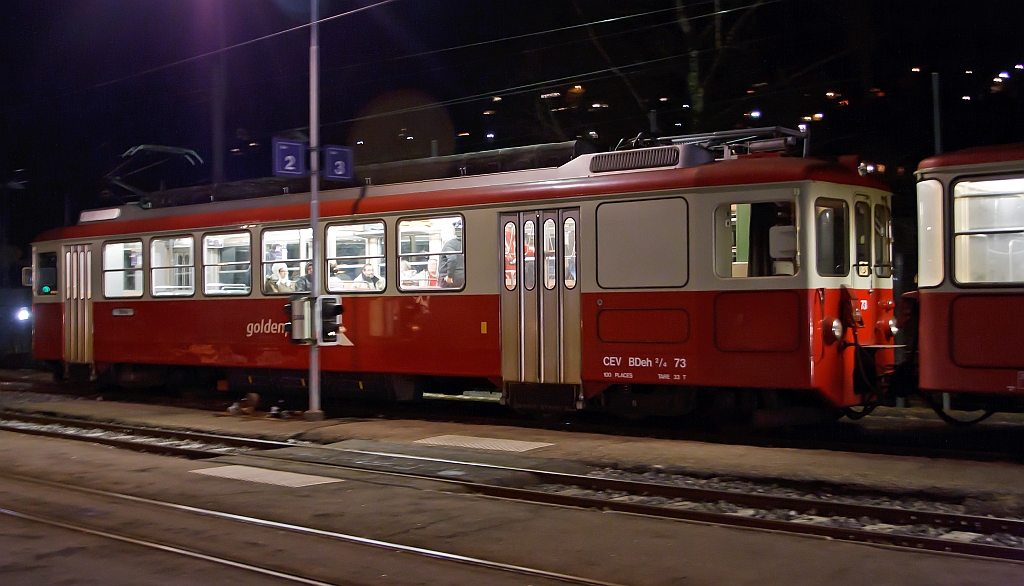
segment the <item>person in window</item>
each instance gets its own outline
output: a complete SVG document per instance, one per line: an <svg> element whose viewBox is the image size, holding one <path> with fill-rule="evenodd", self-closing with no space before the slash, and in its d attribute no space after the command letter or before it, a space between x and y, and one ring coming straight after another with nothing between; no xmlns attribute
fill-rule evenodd
<svg viewBox="0 0 1024 586"><path fill-rule="evenodd" d="M438 270L439 262L437 256L428 257L426 269L416 274L413 282L416 286L421 287L437 288L439 285L439 279Z"/></svg>
<svg viewBox="0 0 1024 586"><path fill-rule="evenodd" d="M354 279L353 283L362 283L366 285L356 285L356 287L374 290L384 290L384 279L376 276L375 274L375 270L372 264L366 263L363 268L361 274Z"/></svg>
<svg viewBox="0 0 1024 586"><path fill-rule="evenodd" d="M295 280L295 292L308 292L312 290L313 282L313 267L312 263L305 263L304 268L305 268L304 275Z"/></svg>
<svg viewBox="0 0 1024 586"><path fill-rule="evenodd" d="M272 267L271 275L267 278L264 289L268 293L286 293L295 292L295 283L288 279L288 271L287 266L283 263L274 263Z"/></svg>
<svg viewBox="0 0 1024 586"><path fill-rule="evenodd" d="M414 280L417 276L417 271L413 268L408 260L401 260L400 267L400 272L401 282L403 286L411 286L415 284Z"/></svg>
<svg viewBox="0 0 1024 586"><path fill-rule="evenodd" d="M455 226L443 226L441 234L444 242L438 271L440 276L440 285L444 288L462 288L465 279L461 240L457 237Z"/></svg>

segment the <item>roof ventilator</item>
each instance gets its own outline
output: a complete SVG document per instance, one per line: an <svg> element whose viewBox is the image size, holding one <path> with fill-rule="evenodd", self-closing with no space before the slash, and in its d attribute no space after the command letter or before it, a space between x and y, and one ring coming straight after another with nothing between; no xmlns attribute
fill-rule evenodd
<svg viewBox="0 0 1024 586"><path fill-rule="evenodd" d="M657 167L674 167L678 165L680 157L679 149L674 146L628 151L622 151L593 155L590 164L590 172L596 173Z"/></svg>

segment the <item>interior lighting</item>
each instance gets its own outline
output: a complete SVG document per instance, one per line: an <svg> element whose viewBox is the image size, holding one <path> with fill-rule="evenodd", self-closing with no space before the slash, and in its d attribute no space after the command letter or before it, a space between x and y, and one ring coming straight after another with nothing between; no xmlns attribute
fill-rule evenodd
<svg viewBox="0 0 1024 586"><path fill-rule="evenodd" d="M31 313L28 308L24 307L20 307L16 313L16 319L19 321L27 321L31 317Z"/></svg>
<svg viewBox="0 0 1024 586"><path fill-rule="evenodd" d="M913 67L911 70L911 71L917 73L915 72L919 72L922 70L918 67Z"/></svg>
<svg viewBox="0 0 1024 586"><path fill-rule="evenodd" d="M1004 79L1008 79L1009 77L1009 73L1005 71L998 73L998 77Z"/></svg>

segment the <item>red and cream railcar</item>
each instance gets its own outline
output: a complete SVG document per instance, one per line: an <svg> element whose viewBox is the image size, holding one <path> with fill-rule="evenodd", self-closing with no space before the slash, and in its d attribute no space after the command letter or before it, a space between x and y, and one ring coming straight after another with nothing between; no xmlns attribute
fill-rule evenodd
<svg viewBox="0 0 1024 586"><path fill-rule="evenodd" d="M961 393L957 398L994 409L1019 408L1024 391L1024 144L974 148L922 160L917 171L919 239L919 386L923 391Z"/></svg>
<svg viewBox="0 0 1024 586"><path fill-rule="evenodd" d="M738 144L712 152L697 144L674 144L579 156L559 167L328 191L322 194L320 229L326 279L321 293L342 295L347 344L320 349L326 390L382 384L401 398L440 380L456 389L460 381L494 385L513 406L568 409L597 406L681 411L691 408L697 395L770 407L781 395L835 408L860 404L858 377L871 379L892 362L891 333L890 193L854 169L814 159L745 152ZM270 380L300 384L309 360L306 348L289 344L282 308L312 257L307 193L156 209L129 206L84 212L78 225L45 233L33 243L36 357L116 373L126 382L149 367L202 367L235 386Z"/></svg>

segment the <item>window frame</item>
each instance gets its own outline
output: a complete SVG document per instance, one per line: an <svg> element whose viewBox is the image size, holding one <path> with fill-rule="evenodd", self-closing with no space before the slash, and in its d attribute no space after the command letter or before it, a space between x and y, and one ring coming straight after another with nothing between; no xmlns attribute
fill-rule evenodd
<svg viewBox="0 0 1024 586"><path fill-rule="evenodd" d="M390 284L390 280L386 274L388 264L387 260L388 256L387 235L388 230L387 223L382 217L363 221L353 220L338 222L332 222L325 225L323 233L324 258L323 258L324 266L320 268L325 277L321 283L324 289L330 294L381 294L385 292ZM327 255L327 232L331 227L374 224L380 223L383 231L381 236L383 249L380 255L353 257L339 257ZM382 289L351 289L332 290L329 286L330 275L327 270L331 261L339 258L353 258L360 259L381 258L385 267L385 275L377 275L385 281ZM398 261L399 267L395 270L401 279L400 259Z"/></svg>
<svg viewBox="0 0 1024 586"><path fill-rule="evenodd" d="M874 204L872 214L873 235L874 239L873 250L873 263L874 275L879 278L893 278L893 260L892 211L887 202L883 201ZM877 217L880 210L885 210L885 224L883 228L884 232L877 232ZM879 256L884 252L884 258Z"/></svg>
<svg viewBox="0 0 1024 586"><path fill-rule="evenodd" d="M873 251L875 237L874 232L874 218L871 200L859 195L854 201L853 210L853 234L855 238L854 244L852 268L856 268L856 277L871 277L872 273ZM857 212L866 208L866 213L863 217L866 226L858 224L860 217ZM866 242L862 245L860 241L861 230L866 227ZM861 252L865 253L865 260L861 260Z"/></svg>
<svg viewBox="0 0 1024 586"><path fill-rule="evenodd" d="M146 296L147 287L146 276L147 278L148 266L146 253L147 245L145 238L140 237L138 238L133 238L109 240L102 241L100 245L100 255L101 287L104 299L141 299ZM109 245L124 244L138 242L140 246L140 266L136 268L129 268L109 269L105 268L106 248ZM106 273L113 272L127 273L129 271L138 271L141 275L142 282L139 291L139 295L108 295L106 287Z"/></svg>
<svg viewBox="0 0 1024 586"><path fill-rule="evenodd" d="M958 263L957 258L957 236L962 235L1012 233L1008 230L1000 231L998 229L986 232L958 232L956 225L956 204L955 189L958 184L964 182L970 182L995 181L1013 179L1024 180L1024 174L1017 172L1007 172L988 175L981 174L957 176L950 180L944 185L947 190L942 201L944 206L948 205L950 212L945 220L948 233L945 241L947 245L951 281L958 287L974 289L1024 288L1024 281L961 281L957 276ZM1014 232L1024 234L1024 229Z"/></svg>
<svg viewBox="0 0 1024 586"><path fill-rule="evenodd" d="M786 197L769 197L765 199L748 199L735 200L727 198L733 194L723 194L726 198L724 202L716 205L713 210L714 240L713 260L714 272L716 277L727 281L753 279L791 278L802 275L804 261L800 221L802 212L799 198L790 194ZM730 248L727 252L730 259L728 263L729 275L721 275L719 264L718 232L721 228L719 221L719 211L724 208L729 210L729 219L731 219L731 206L765 204L765 203L778 204L785 203L790 205L792 216L790 224L783 226L790 226L794 228L796 236L796 253L792 260L794 265L793 275L781 274L748 276L750 275L733 276L731 272L734 255L737 247L737 229L734 224L731 228ZM749 262L749 229L748 231L748 264Z"/></svg>
<svg viewBox="0 0 1024 586"><path fill-rule="evenodd" d="M506 221L502 227L503 249L502 285L506 291L511 292L516 291L520 285L519 280L519 276L521 265L519 261L521 255L519 250L519 236L518 221L511 219ZM509 261L509 244L511 244L511 263ZM511 226L511 243L509 241L509 229ZM508 266L512 266L511 275L509 275L510 270Z"/></svg>
<svg viewBox="0 0 1024 586"><path fill-rule="evenodd" d="M815 266L818 276L825 277L849 277L851 272L851 218L849 201L835 197L818 197L813 200L814 212L813 218L815 254ZM830 273L822 274L821 269L821 245L818 222L819 214L819 207L835 209L835 206L826 205L819 202L837 202L842 203L843 217L843 238L838 240L833 235L833 244L838 241L843 243L845 260L843 265L845 272Z"/></svg>
<svg viewBox="0 0 1024 586"><path fill-rule="evenodd" d="M462 286L458 288L449 288L438 286L438 288L403 288L400 282L396 285L396 290L402 293L423 295L424 292L435 293L456 293L465 291L469 281L467 257L467 241L468 227L464 213L439 213L435 214L421 214L398 217L395 222L396 252L396 262L399 266L403 258L414 256L438 256L438 277L440 283L440 258L443 252L439 251L435 253L425 252L401 253L402 222L458 217L462 223L462 232L461 236L462 250L458 254L462 255L464 276Z"/></svg>
<svg viewBox="0 0 1024 586"><path fill-rule="evenodd" d="M225 297L246 297L251 296L254 289L252 279L253 236L251 231L247 229L239 229L231 231L223 231L205 232L201 234L202 252L201 260L202 276L202 295L216 298ZM211 293L207 291L206 266L221 266L225 264L243 264L241 263L216 263L212 265L207 265L206 260L206 239L209 237L237 235L238 234L248 234L249 238L249 291L242 293Z"/></svg>
<svg viewBox="0 0 1024 586"><path fill-rule="evenodd" d="M196 281L196 240L194 234L190 233L182 234L164 234L151 236L148 241L149 259L146 269L149 279L149 294L152 299L173 299L194 298L197 292ZM159 241L176 240L180 238L188 238L192 240L191 265L174 265L154 267L152 262L153 252L152 248L155 241ZM192 291L188 294L157 294L153 288L155 281L154 271L161 270L175 269L178 268L192 268Z"/></svg>
<svg viewBox="0 0 1024 586"><path fill-rule="evenodd" d="M300 234L299 244L301 248L301 232L306 229L310 229L309 223L302 225L264 226L259 232L260 268L260 285L259 290L262 296L275 297L294 295L298 293L294 292L267 292L264 288L267 279L264 275L264 265L268 264L272 265L280 262L286 264L289 262L296 262L300 263L299 268L301 277L301 262L315 262L312 257L307 259L303 258L294 259L276 260L268 262L264 260L264 240L267 232L280 232L292 230L298 230ZM311 255L315 255L313 250L311 244ZM311 243L312 241L312 231L311 233Z"/></svg>
<svg viewBox="0 0 1024 586"><path fill-rule="evenodd" d="M33 295L46 298L49 297L59 295L61 287L60 280L60 253L57 251L39 251L33 251L33 281L32 285ZM41 291L41 287L45 285L39 280L39 274L42 268L39 258L44 255L53 255L53 267L54 272L53 279L53 285L51 291L47 293Z"/></svg>

